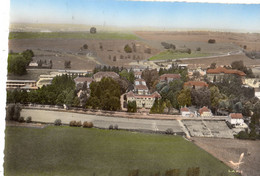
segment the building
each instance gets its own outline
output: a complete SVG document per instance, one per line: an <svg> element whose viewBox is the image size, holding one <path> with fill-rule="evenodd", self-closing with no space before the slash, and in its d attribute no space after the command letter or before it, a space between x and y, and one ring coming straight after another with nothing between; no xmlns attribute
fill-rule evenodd
<svg viewBox="0 0 260 176"><path fill-rule="evenodd" d="M76 85L76 88L79 84L83 84L82 85L86 82L87 86L88 89L93 80L91 77L78 77L74 79L74 81Z"/></svg>
<svg viewBox="0 0 260 176"><path fill-rule="evenodd" d="M144 79L136 79L134 82L134 93L141 95L145 95L149 94L149 90L147 86L146 87L146 83Z"/></svg>
<svg viewBox="0 0 260 176"><path fill-rule="evenodd" d="M36 80L7 80L6 85L6 89L9 90L16 89L31 90L35 90L39 88L36 85Z"/></svg>
<svg viewBox="0 0 260 176"><path fill-rule="evenodd" d="M190 88L196 89L207 88L208 86L208 84L206 82L202 81L189 81L184 83L184 88L189 88L192 89Z"/></svg>
<svg viewBox="0 0 260 176"><path fill-rule="evenodd" d="M92 71L88 70L58 70L59 75L62 75L67 74L69 76L85 76L92 73Z"/></svg>
<svg viewBox="0 0 260 176"><path fill-rule="evenodd" d="M156 98L161 98L160 94L157 92L152 93L154 94L148 94L144 95L136 94L131 91L126 94L127 100L127 102L132 101L136 101L137 108L145 108L150 109L153 105L154 102Z"/></svg>
<svg viewBox="0 0 260 176"><path fill-rule="evenodd" d="M134 74L135 78L137 79L141 79L142 71L135 71Z"/></svg>
<svg viewBox="0 0 260 176"><path fill-rule="evenodd" d="M260 88L260 79L258 78L246 78L245 80L245 84L251 87L256 88Z"/></svg>
<svg viewBox="0 0 260 176"><path fill-rule="evenodd" d="M180 110L181 115L184 117L190 117L191 113L190 110L186 107L182 107Z"/></svg>
<svg viewBox="0 0 260 176"><path fill-rule="evenodd" d="M228 121L231 125L236 126L243 126L244 124L243 115L240 113L230 113L228 117Z"/></svg>
<svg viewBox="0 0 260 176"><path fill-rule="evenodd" d="M96 82L98 82L102 80L102 78L109 77L115 79L119 78L119 75L117 73L113 72L98 72L94 74L93 77Z"/></svg>
<svg viewBox="0 0 260 176"><path fill-rule="evenodd" d="M237 70L231 69L227 69L223 67L217 67L219 68L212 69L208 69L206 73L207 73L207 77L210 82L220 82L222 81L224 76L226 75L230 75L239 76L244 84L246 74L244 72Z"/></svg>
<svg viewBox="0 0 260 176"><path fill-rule="evenodd" d="M203 106L203 107L199 109L199 113L201 117L212 117L212 113L210 109L209 109L205 106Z"/></svg>
<svg viewBox="0 0 260 176"><path fill-rule="evenodd" d="M38 88L41 88L43 86L51 85L53 78L57 76L53 74L49 74L51 75L41 75L40 74L39 79L36 84Z"/></svg>
<svg viewBox="0 0 260 176"><path fill-rule="evenodd" d="M161 75L159 79L160 79L160 82L164 82L168 83L174 80L178 80L182 77L181 76L180 74L165 74Z"/></svg>

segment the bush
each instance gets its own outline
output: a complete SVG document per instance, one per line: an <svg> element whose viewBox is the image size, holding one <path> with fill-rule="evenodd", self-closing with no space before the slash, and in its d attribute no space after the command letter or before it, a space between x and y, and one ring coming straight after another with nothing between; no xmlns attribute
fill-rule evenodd
<svg viewBox="0 0 260 176"><path fill-rule="evenodd" d="M60 119L56 119L54 122L54 125L57 126L61 126L62 124L61 120Z"/></svg>
<svg viewBox="0 0 260 176"><path fill-rule="evenodd" d="M125 44L124 51L127 53L132 53L132 48L127 44L126 46Z"/></svg>
<svg viewBox="0 0 260 176"><path fill-rule="evenodd" d="M83 49L88 49L88 45L86 44L84 44L83 47Z"/></svg>
<svg viewBox="0 0 260 176"><path fill-rule="evenodd" d="M26 123L31 123L32 121L32 117L30 116L29 115L26 119Z"/></svg>
<svg viewBox="0 0 260 176"><path fill-rule="evenodd" d="M201 51L201 48L199 47L195 50L197 51Z"/></svg>
<svg viewBox="0 0 260 176"><path fill-rule="evenodd" d="M172 128L168 128L165 133L171 135L175 134L173 133L173 129Z"/></svg>
<svg viewBox="0 0 260 176"><path fill-rule="evenodd" d="M118 130L118 125L116 125L118 124L114 125L114 129L117 130Z"/></svg>
<svg viewBox="0 0 260 176"><path fill-rule="evenodd" d="M90 29L90 33L93 34L97 33L96 32L96 28L95 27L91 27Z"/></svg>
<svg viewBox="0 0 260 176"><path fill-rule="evenodd" d="M249 137L248 133L244 131L241 131L235 136L239 139L249 139Z"/></svg>
<svg viewBox="0 0 260 176"><path fill-rule="evenodd" d="M79 127L83 126L82 125L81 121L77 121L79 122L76 122L76 126Z"/></svg>
<svg viewBox="0 0 260 176"><path fill-rule="evenodd" d="M76 123L78 122L74 121L70 121L69 126L73 126L71 127L76 126Z"/></svg>
<svg viewBox="0 0 260 176"><path fill-rule="evenodd" d="M84 127L82 128L92 128L93 127L93 123L91 122L84 121L82 126Z"/></svg>
<svg viewBox="0 0 260 176"><path fill-rule="evenodd" d="M24 117L23 118L22 116L18 118L18 122L24 122L24 120L25 122Z"/></svg>
<svg viewBox="0 0 260 176"><path fill-rule="evenodd" d="M216 40L214 39L210 39L209 38L208 43L212 44L216 43Z"/></svg>
<svg viewBox="0 0 260 176"><path fill-rule="evenodd" d="M113 130L113 125L109 125L109 130Z"/></svg>

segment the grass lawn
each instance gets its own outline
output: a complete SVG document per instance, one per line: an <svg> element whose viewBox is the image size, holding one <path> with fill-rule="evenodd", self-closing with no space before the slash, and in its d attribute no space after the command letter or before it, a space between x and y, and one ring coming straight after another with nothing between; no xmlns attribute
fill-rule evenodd
<svg viewBox="0 0 260 176"><path fill-rule="evenodd" d="M95 34L91 34L88 32L44 32L10 32L9 37L9 39L30 39L49 38L53 38L72 39L119 39L132 40L136 40L140 39L135 35L130 33L108 32L99 32Z"/></svg>
<svg viewBox="0 0 260 176"><path fill-rule="evenodd" d="M202 57L206 56L210 56L210 54L197 52L192 52L191 54L179 52L178 51L174 51L166 50L168 51L164 51L156 55L151 57L151 58L148 59L151 60L165 60L172 59L189 58Z"/></svg>
<svg viewBox="0 0 260 176"><path fill-rule="evenodd" d="M55 127L51 126L43 129L16 127L6 127L5 152L5 161L4 165L5 171L5 175L12 176L41 176L45 175L66 176L78 176L82 175L87 176L128 176L129 172L139 168L139 176L149 176L159 171L163 176L166 170L173 169L180 169L182 175L186 175L186 170L190 167L200 167L200 175L206 175L210 172L210 176L229 175L232 173L228 173L229 167L218 160L192 143L185 140L179 136L170 136L155 134L134 133L125 131L114 131L94 129L88 129L72 127Z"/></svg>

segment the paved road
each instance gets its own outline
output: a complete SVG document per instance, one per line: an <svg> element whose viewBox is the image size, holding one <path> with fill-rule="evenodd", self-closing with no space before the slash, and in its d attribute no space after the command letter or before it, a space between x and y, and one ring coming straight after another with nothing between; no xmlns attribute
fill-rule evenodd
<svg viewBox="0 0 260 176"><path fill-rule="evenodd" d="M114 125L117 124L120 130L121 129L145 130L160 131L166 131L166 129L171 128L172 128L175 133L183 133L185 129L183 129L182 125L181 127L178 121L174 120L159 120L137 119L125 118L115 117L103 116L83 114L77 113L66 112L52 111L45 110L27 109L23 109L21 112L21 116L25 117L31 116L33 121L40 122L52 123L57 119L61 119L62 123L66 124L70 124L68 123L73 120L85 122L84 121L94 122L93 123L95 127L104 128L108 128L110 124Z"/></svg>

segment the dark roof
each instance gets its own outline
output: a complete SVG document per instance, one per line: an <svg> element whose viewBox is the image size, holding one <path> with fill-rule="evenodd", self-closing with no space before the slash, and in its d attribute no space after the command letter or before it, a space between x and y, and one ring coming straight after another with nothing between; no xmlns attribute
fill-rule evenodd
<svg viewBox="0 0 260 176"><path fill-rule="evenodd" d="M74 79L75 82L79 82L82 83L87 82L91 82L94 80L92 78L88 77L78 77Z"/></svg>

